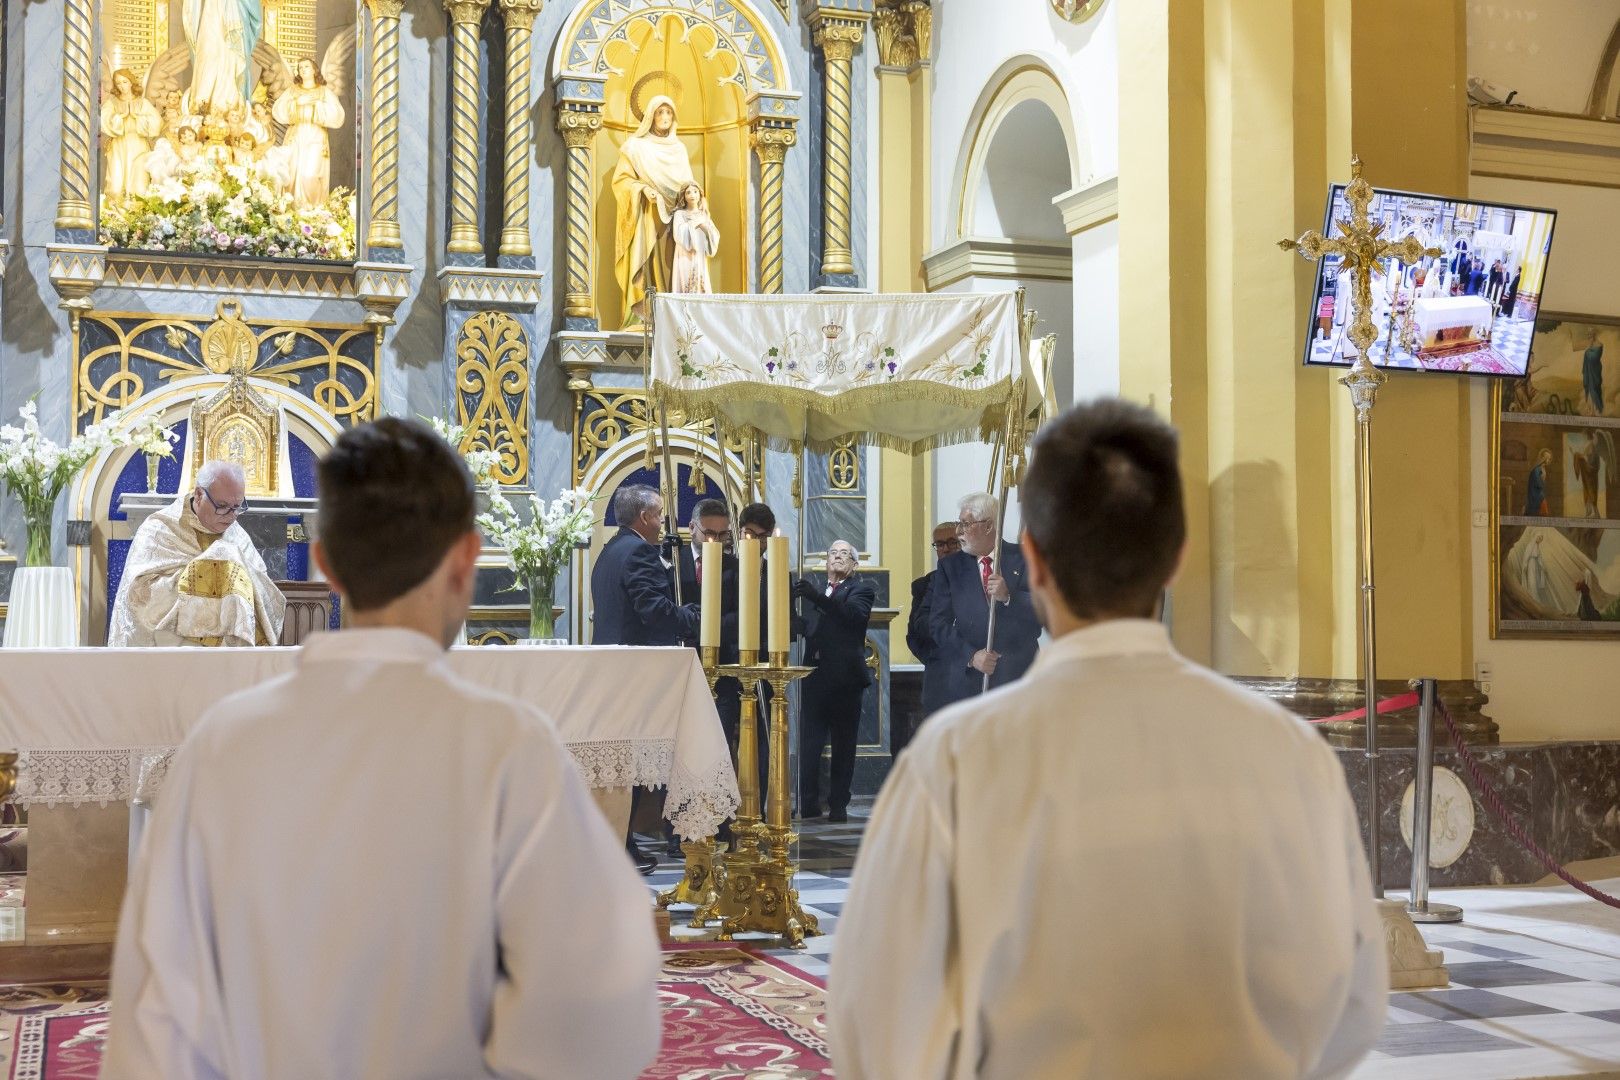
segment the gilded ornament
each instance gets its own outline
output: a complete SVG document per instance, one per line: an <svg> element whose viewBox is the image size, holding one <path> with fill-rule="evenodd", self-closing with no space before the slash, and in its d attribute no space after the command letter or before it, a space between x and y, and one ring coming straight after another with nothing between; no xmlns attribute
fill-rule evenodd
<svg viewBox="0 0 1620 1080"><path fill-rule="evenodd" d="M444 7L449 16L452 24L477 24L481 22L484 14L489 5L489 0L444 0Z"/></svg>
<svg viewBox="0 0 1620 1080"><path fill-rule="evenodd" d="M1106 0L1050 0L1051 6L1055 13L1067 21L1076 24L1084 22L1096 14L1102 7Z"/></svg>
<svg viewBox="0 0 1620 1080"><path fill-rule="evenodd" d="M375 19L392 20L398 20L403 12L405 0L365 0Z"/></svg>
<svg viewBox="0 0 1620 1080"><path fill-rule="evenodd" d="M510 315L496 310L476 313L462 325L456 348L456 423L467 431L462 449L481 448L494 452L498 459L491 476L500 483L509 485L523 482L529 474L529 346L521 325Z"/></svg>
<svg viewBox="0 0 1620 1080"><path fill-rule="evenodd" d="M886 67L909 68L915 65L920 57L920 45L913 31L913 19L899 8L893 7L879 8L873 18L873 28L876 39L881 64Z"/></svg>
<svg viewBox="0 0 1620 1080"><path fill-rule="evenodd" d="M508 29L532 30L536 18L543 6L543 0L500 0L500 7Z"/></svg>
<svg viewBox="0 0 1620 1080"><path fill-rule="evenodd" d="M860 488L860 458L855 446L855 435L839 437L827 458L827 482L832 489L838 491L854 491Z"/></svg>

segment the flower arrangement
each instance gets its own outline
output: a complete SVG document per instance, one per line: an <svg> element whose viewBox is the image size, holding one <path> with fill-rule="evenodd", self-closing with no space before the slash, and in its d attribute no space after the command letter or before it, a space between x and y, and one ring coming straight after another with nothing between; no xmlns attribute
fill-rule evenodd
<svg viewBox="0 0 1620 1080"><path fill-rule="evenodd" d="M473 476L475 484L480 488L492 490L499 488L493 478L493 472L500 460L498 452L486 447L473 446L462 449L468 428L439 417L421 416L423 420L442 438L461 454Z"/></svg>
<svg viewBox="0 0 1620 1080"><path fill-rule="evenodd" d="M477 516L477 524L488 540L506 550L507 563L519 582L526 582L530 593L531 616L530 638L544 639L553 637L553 601L556 575L567 565L575 548L588 543L593 523L592 496L588 488L565 489L549 505L536 495L529 495L531 514L527 523L499 487L491 487L490 510Z"/></svg>
<svg viewBox="0 0 1620 1080"><path fill-rule="evenodd" d="M157 491L159 465L161 460L173 457L172 446L179 442L179 434L172 428L162 425L156 416L149 415L125 430L125 442L144 455L147 469L147 489L150 494Z"/></svg>
<svg viewBox="0 0 1620 1080"><path fill-rule="evenodd" d="M132 431L144 429L144 423L135 429L122 429L116 413L88 427L64 447L43 435L38 423L36 402L31 399L22 406L19 415L20 425L0 425L0 483L22 503L27 531L26 565L31 567L51 565L51 529L55 503L62 489L98 454L121 446L134 446ZM175 437L171 430L159 427L156 436L143 431L143 435L154 443L161 438L167 446Z"/></svg>
<svg viewBox="0 0 1620 1080"><path fill-rule="evenodd" d="M105 200L101 214L101 242L115 248L345 261L356 257L354 194L345 188L334 189L323 204L298 207L291 192L280 190L258 168L201 158L178 167L175 174L153 184L146 195Z"/></svg>

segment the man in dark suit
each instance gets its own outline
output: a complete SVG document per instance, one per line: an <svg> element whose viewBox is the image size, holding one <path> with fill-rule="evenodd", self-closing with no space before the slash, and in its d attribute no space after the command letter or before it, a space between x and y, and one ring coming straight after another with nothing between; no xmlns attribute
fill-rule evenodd
<svg viewBox="0 0 1620 1080"><path fill-rule="evenodd" d="M907 646L923 667L921 714L918 718L919 722L947 703L941 695L946 681L940 669L939 651L932 635L929 598L931 586L938 573L937 568L913 580L911 587L911 603L906 636ZM953 521L936 525L933 531L932 548L936 562L961 550L961 540L957 523ZM897 724L891 735L891 752L897 755L911 739L915 729L910 727L901 730Z"/></svg>
<svg viewBox="0 0 1620 1080"><path fill-rule="evenodd" d="M697 605L676 606L671 566L665 561L658 543L663 525L663 499L655 489L645 485L625 485L614 495L613 510L620 529L604 546L592 569L593 645L675 646L696 635L700 626ZM626 837L627 850L643 874L650 874L657 864L656 857L639 849L632 830ZM633 796L632 818L642 789L637 788Z"/></svg>
<svg viewBox="0 0 1620 1080"><path fill-rule="evenodd" d="M984 675L990 674L992 688L1019 679L1034 661L1041 627L1030 594L1023 556L1017 545L1001 541L999 557L993 561L990 554L996 547L996 501L986 492L965 496L959 504L962 550L941 560L929 594L930 622L943 684L941 706L982 693ZM994 647L986 648L990 603L998 603Z"/></svg>
<svg viewBox="0 0 1620 1080"><path fill-rule="evenodd" d="M795 583L794 594L806 602L803 633L806 643L803 663L816 669L804 680L799 744L800 764L800 817L812 818L821 816L819 770L823 749L831 736L831 766L828 799L828 821L847 822L862 697L871 679L865 656L865 642L876 592L872 584L855 576L857 556L852 544L839 540L829 545L827 553L827 583L820 587L803 578Z"/></svg>

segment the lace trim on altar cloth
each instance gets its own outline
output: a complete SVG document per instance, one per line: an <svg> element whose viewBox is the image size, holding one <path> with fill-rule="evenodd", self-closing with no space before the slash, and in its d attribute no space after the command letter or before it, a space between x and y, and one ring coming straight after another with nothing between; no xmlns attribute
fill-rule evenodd
<svg viewBox="0 0 1620 1080"><path fill-rule="evenodd" d="M590 789L668 786L664 814L679 835L690 840L712 836L720 824L734 815L740 802L734 774L724 758L703 774L695 774L677 761L674 740L617 740L567 743L573 759ZM19 805L73 805L130 802L149 806L162 788L176 746L26 751L19 752L17 786L12 798Z"/></svg>
<svg viewBox="0 0 1620 1080"><path fill-rule="evenodd" d="M34 749L19 751L16 788L11 800L19 805L80 805L93 802L103 807L116 802L127 802L136 789L138 763L148 758L172 753L172 748L100 748L63 750Z"/></svg>

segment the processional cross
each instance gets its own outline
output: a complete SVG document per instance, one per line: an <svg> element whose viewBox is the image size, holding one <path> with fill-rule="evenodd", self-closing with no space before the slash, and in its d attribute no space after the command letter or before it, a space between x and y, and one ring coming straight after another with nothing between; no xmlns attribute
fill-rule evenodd
<svg viewBox="0 0 1620 1080"><path fill-rule="evenodd" d="M1326 255L1339 255L1352 278L1351 319L1348 336L1358 353L1349 373L1339 381L1350 389L1360 422L1364 423L1386 376L1372 364L1368 351L1379 335L1371 315L1372 300L1371 275L1384 273L1382 259L1392 257L1404 266L1424 257L1442 255L1441 248L1425 246L1414 234L1395 242L1383 238L1384 222L1369 220L1368 207L1375 191L1362 177L1360 156L1352 158L1352 179L1344 193L1351 215L1336 221L1342 236L1330 239L1315 231L1308 231L1295 240L1282 240L1277 243L1284 251L1298 250L1302 257L1316 262Z"/></svg>

